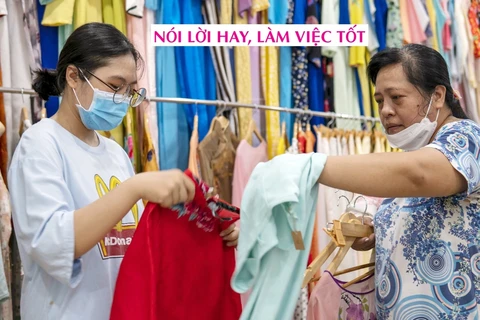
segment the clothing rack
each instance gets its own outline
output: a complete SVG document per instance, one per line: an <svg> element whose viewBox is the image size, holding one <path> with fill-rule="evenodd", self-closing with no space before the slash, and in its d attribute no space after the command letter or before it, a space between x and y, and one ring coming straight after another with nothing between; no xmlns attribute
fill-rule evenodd
<svg viewBox="0 0 480 320"><path fill-rule="evenodd" d="M155 97L147 97L146 99L150 101L157 102L172 103L214 106L218 108L246 108L282 112L293 114L308 115L306 116L336 119L355 120L375 123L380 121L380 119L373 117L357 116L332 112L326 112L306 110L295 108L286 108L255 104L247 104L235 102L228 102L220 100L203 100L199 99L177 98ZM0 92L14 94L37 95L35 91L31 89L0 87Z"/></svg>

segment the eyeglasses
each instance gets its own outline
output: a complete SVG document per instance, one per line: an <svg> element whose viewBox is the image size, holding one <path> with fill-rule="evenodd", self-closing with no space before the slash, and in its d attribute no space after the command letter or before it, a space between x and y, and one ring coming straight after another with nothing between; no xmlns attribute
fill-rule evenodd
<svg viewBox="0 0 480 320"><path fill-rule="evenodd" d="M141 88L137 90L133 89L130 85L123 85L117 88L113 87L101 79L91 72L87 70L84 70L89 74L95 78L109 88L114 92L113 101L118 104L130 99L129 106L136 107L142 103L146 96L146 88ZM82 73L84 72L80 69L79 69Z"/></svg>

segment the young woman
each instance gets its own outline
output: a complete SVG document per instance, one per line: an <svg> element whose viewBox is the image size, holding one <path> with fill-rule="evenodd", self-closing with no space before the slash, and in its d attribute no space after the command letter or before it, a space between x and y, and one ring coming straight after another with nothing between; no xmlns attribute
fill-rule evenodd
<svg viewBox="0 0 480 320"><path fill-rule="evenodd" d="M63 95L58 112L51 118L42 120L24 133L13 157L9 171L9 184L13 209L13 220L25 275L21 303L21 312L23 320L36 319L108 319L117 275L120 263L142 213L142 199L167 207L194 199L194 184L179 170L151 172L134 175L132 166L124 150L116 143L97 134L94 130L112 130L121 123L129 105L138 106L145 97L145 89L135 89L140 58L139 54L125 36L112 26L93 22L76 29L68 39L62 51L55 71L38 71L33 87L45 101L50 96ZM235 247L239 231L231 228L221 233L228 245Z"/></svg>
<svg viewBox="0 0 480 320"><path fill-rule="evenodd" d="M480 127L472 121L468 120L459 103L459 95L452 90L446 63L437 51L422 45L411 44L398 49L388 49L373 56L368 68L369 75L375 85L375 98L379 106L381 120L389 141L394 146L403 149L408 152L329 157L318 182L332 187L370 196L387 198L377 212L374 223L375 235L367 239L358 239L354 247L359 250L371 249L376 244L376 291L378 319L475 319L479 317L477 302L480 295L480 208Z"/></svg>

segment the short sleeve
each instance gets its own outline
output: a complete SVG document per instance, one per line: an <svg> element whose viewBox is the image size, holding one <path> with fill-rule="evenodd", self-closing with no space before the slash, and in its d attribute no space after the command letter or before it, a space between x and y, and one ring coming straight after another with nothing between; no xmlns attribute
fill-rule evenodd
<svg viewBox="0 0 480 320"><path fill-rule="evenodd" d="M480 127L472 121L463 120L457 122L448 124L439 130L433 142L427 146L438 150L444 154L454 168L466 179L468 185L467 196L478 190L480 183Z"/></svg>
<svg viewBox="0 0 480 320"><path fill-rule="evenodd" d="M21 252L25 253L27 261L23 263L35 263L51 276L62 283L71 287L77 286L83 276L81 259L74 259L74 205L73 198L63 175L63 167L61 157L55 147L55 143L42 136L42 141L30 134L26 138L27 132L18 146L9 171L9 185L15 230Z"/></svg>

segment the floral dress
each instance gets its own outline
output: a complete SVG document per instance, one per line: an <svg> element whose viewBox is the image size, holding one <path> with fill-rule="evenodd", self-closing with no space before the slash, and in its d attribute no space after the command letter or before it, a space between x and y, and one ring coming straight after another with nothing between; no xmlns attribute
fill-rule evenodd
<svg viewBox="0 0 480 320"><path fill-rule="evenodd" d="M442 152L456 170L463 175L468 182L468 191L448 197L428 198L401 198L385 200L375 216L376 252L376 303L378 319L458 319L479 319L480 283L480 208L479 204L480 190L480 127L471 120L464 120L442 126L431 144L427 146Z"/></svg>

